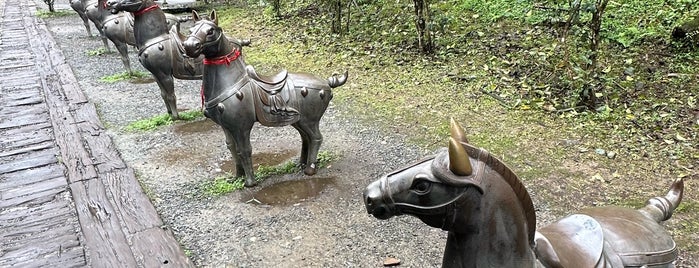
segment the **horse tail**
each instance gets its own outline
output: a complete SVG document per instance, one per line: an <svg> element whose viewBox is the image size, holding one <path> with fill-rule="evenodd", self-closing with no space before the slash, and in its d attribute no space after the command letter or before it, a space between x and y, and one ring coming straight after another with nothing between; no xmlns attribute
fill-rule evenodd
<svg viewBox="0 0 699 268"><path fill-rule="evenodd" d="M343 75L339 76L339 77L335 74L328 78L328 85L332 88L338 87L343 85L347 81L348 75L348 71L345 71Z"/></svg>
<svg viewBox="0 0 699 268"><path fill-rule="evenodd" d="M674 181L665 197L654 197L650 199L646 202L646 206L638 210L647 216L652 219L659 223L660 222L668 220L672 215L673 212L678 206L682 200L684 187L684 181L685 180L681 179Z"/></svg>

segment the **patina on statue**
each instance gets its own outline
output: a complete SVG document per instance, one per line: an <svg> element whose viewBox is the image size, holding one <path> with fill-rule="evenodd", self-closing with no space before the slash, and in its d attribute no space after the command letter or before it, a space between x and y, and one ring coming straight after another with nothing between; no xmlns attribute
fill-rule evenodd
<svg viewBox="0 0 699 268"><path fill-rule="evenodd" d="M364 192L364 200L367 211L378 219L385 219L404 214L413 215L428 225L448 231L448 237L443 259L443 267L672 267L677 255L677 248L671 236L660 223L670 218L673 211L681 202L684 185L682 179L674 182L666 196L651 198L645 207L638 209L615 207L602 207L590 208L564 218L537 231L534 207L528 193L519 179L506 165L486 151L469 144L460 125L451 119L451 136L448 149L408 167L393 172L370 184Z"/></svg>
<svg viewBox="0 0 699 268"><path fill-rule="evenodd" d="M197 80L202 78L202 57L191 58L186 56L182 47L183 36L177 31L176 27L168 28L165 14L153 0L108 0L106 5L117 11L124 11L132 13L134 18L134 26L133 30L136 46L139 50L139 61L154 77L160 89L161 96L169 113L173 119L179 119L174 88L174 78L189 80Z"/></svg>
<svg viewBox="0 0 699 268"><path fill-rule="evenodd" d="M317 155L323 139L319 129L319 122L333 97L331 89L343 85L347 79L347 72L343 75L323 79L308 73L291 73L284 70L272 76L262 76L244 61L240 43L229 42L218 25L215 9L207 20L200 18L197 12L192 12L195 23L183 46L190 57L205 56L202 92L205 109L205 115L223 128L226 138L226 144L236 160L236 175L240 177L245 176L245 186L252 186L256 184L252 168L251 154L250 133L255 122L274 127L291 125L300 133L302 140L302 149L299 161L306 175L316 174Z"/></svg>
<svg viewBox="0 0 699 268"><path fill-rule="evenodd" d="M128 45L137 46L134 35L134 18L130 12L115 11L107 7L107 0L90 0L86 7L86 15L95 25L99 32L105 47L109 53L110 50L107 41L108 38L114 45L117 50L120 54L122 62L129 73L133 73L132 72L128 55ZM183 20L176 16L171 14L165 13L167 28L170 29L174 26L179 30L179 23Z"/></svg>

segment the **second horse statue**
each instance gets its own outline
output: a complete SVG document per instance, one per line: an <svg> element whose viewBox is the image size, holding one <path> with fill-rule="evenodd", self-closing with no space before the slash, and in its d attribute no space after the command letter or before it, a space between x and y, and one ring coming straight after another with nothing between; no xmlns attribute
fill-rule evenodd
<svg viewBox="0 0 699 268"><path fill-rule="evenodd" d="M195 24L184 44L187 56L194 57L204 54L203 96L206 108L205 115L221 126L225 132L227 146L236 160L236 176L245 176L245 186L250 187L256 185L252 168L250 136L251 129L256 121L266 126L280 126L291 125L298 130L302 139L302 148L300 162L305 174L312 175L316 173L317 155L323 138L319 129L319 122L333 96L331 89L343 85L347 79L347 72L343 75L323 79L308 73L289 73L285 70L271 77L262 76L244 62L239 44L229 42L218 25L216 12L212 11L209 20L201 19L197 13L193 12Z"/></svg>

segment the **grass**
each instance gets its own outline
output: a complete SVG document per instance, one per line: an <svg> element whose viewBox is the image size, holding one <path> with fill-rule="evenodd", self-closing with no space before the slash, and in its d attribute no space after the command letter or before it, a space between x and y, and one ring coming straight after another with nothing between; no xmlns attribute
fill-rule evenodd
<svg viewBox="0 0 699 268"><path fill-rule="evenodd" d="M40 9L42 10L37 10L36 15L37 17L45 19L48 18L54 18L68 16L75 14L76 13L66 10L57 10L53 12L48 11L50 10L46 10Z"/></svg>
<svg viewBox="0 0 699 268"><path fill-rule="evenodd" d="M234 177L230 174L225 174L203 184L203 192L208 196L221 196L244 188L244 178L240 177ZM301 171L300 167L293 161L289 161L276 166L260 165L255 173L255 180L260 182L271 176L296 173ZM324 168L331 162L337 159L337 155L327 151L321 151L318 155L318 169Z"/></svg>
<svg viewBox="0 0 699 268"><path fill-rule="evenodd" d="M138 79L143 78L150 77L150 74L146 72L140 71L132 71L130 74L127 70L123 72L119 73L102 77L99 80L106 83L115 83L121 81L133 79ZM99 49L103 49L105 48L101 48Z"/></svg>
<svg viewBox="0 0 699 268"><path fill-rule="evenodd" d="M89 56L100 56L106 54L107 54L107 52L106 48L102 47L98 47L100 48L93 49L86 51L86 54Z"/></svg>
<svg viewBox="0 0 699 268"><path fill-rule="evenodd" d="M269 72L283 68L326 76L348 69L350 76L347 84L332 91L339 112L383 129L387 133L397 133L410 137L410 142L431 149L446 145L449 116L464 124L471 142L494 153L517 172L530 190L562 217L573 209L605 203L624 203L616 200L647 200L649 193L662 193L674 177L686 177L689 190L699 176L699 124L697 116L699 93L699 50L682 40L671 40L671 30L699 11L696 1L611 1L603 18L598 77L592 82L584 67L589 61L588 23L590 11L583 11L563 43L561 22L567 21L567 1L459 0L434 2L431 7L436 47L434 55L419 54L412 18L413 6L408 1L358 1L360 12L353 8L349 32L342 35L329 35L329 20L322 6L305 1L286 3L282 10L287 19L275 20L255 6L218 8L219 21L229 35L257 40L244 50L247 62L262 72ZM600 103L591 109L577 109L581 92L594 81ZM679 236L687 236L680 246L699 249L699 243L690 240L692 234L681 230ZM616 152L614 160L595 154L596 149ZM686 191L685 200L699 199L698 191ZM684 215L683 219L697 224L699 215ZM551 186L560 187L562 192L550 191ZM536 8L534 4L545 5L551 9ZM562 141L574 141L572 145L564 145Z"/></svg>
<svg viewBox="0 0 699 268"><path fill-rule="evenodd" d="M150 118L139 120L130 124L126 126L126 130L131 131L148 131L153 130L161 126L171 125L174 121L172 119L169 114L161 114ZM178 113L180 120L187 121L192 121L204 117L203 112L199 110L191 110Z"/></svg>

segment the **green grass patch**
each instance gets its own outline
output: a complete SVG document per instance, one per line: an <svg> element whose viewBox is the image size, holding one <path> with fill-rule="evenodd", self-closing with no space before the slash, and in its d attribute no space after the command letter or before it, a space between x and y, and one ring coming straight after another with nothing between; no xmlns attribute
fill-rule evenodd
<svg viewBox="0 0 699 268"><path fill-rule="evenodd" d="M89 56L100 56L106 54L107 54L107 52L106 48L102 47L98 47L100 48L93 49L86 51L86 54Z"/></svg>
<svg viewBox="0 0 699 268"><path fill-rule="evenodd" d="M114 83L125 80L136 79L141 79L143 78L150 77L150 74L146 72L140 71L134 71L130 73L126 71L112 75L105 76L100 78L100 81L108 83Z"/></svg>
<svg viewBox="0 0 699 268"><path fill-rule="evenodd" d="M126 126L126 130L131 131L149 131L157 128L161 126L171 125L173 122L169 114L161 114L151 118L143 119L132 123ZM199 110L191 110L178 113L180 120L187 121L192 121L204 117L203 112Z"/></svg>
<svg viewBox="0 0 699 268"><path fill-rule="evenodd" d="M209 196L219 196L227 194L234 191L239 190L244 188L244 178L240 177L234 177L230 174L224 174L223 176L219 176L210 181L205 182L203 185L203 192ZM293 161L289 161L276 166L260 165L255 173L255 180L260 182L271 176L296 173L301 171L300 167ZM318 169L326 167L333 161L337 159L337 155L327 151L321 151L318 155Z"/></svg>
<svg viewBox="0 0 699 268"><path fill-rule="evenodd" d="M74 14L76 13L66 10L57 10L53 12L51 12L48 10L39 10L35 13L37 17L46 19L47 18L53 18L69 16Z"/></svg>

